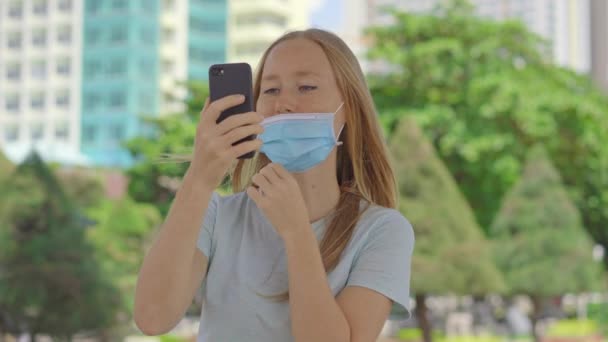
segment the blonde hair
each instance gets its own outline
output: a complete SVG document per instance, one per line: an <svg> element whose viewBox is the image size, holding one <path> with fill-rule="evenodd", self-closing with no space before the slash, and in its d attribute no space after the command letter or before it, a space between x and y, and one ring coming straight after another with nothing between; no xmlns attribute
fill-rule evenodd
<svg viewBox="0 0 608 342"><path fill-rule="evenodd" d="M320 251L326 273L332 271L338 263L341 255L349 242L357 222L366 207L360 210L361 199L380 206L391 208L397 208L397 187L388 152L377 117L377 113L363 73L355 56L345 43L337 36L332 33L318 29L309 29L302 31L296 31L285 34L269 46L262 56L253 84L254 100L257 104L265 62L272 49L282 42L293 39L308 39L321 47L329 61L336 79L337 84L344 101L345 127L341 135L342 146L338 148L336 173L341 192L338 204L320 244ZM252 184L251 177L270 162L265 155L257 153L253 159L239 160L231 172L232 185L234 193L243 191ZM280 301L289 299L289 292L277 295L266 296Z"/></svg>

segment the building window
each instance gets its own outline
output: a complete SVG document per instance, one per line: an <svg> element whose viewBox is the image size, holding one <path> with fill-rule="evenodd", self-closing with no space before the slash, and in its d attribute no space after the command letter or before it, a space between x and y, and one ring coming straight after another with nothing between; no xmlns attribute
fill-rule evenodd
<svg viewBox="0 0 608 342"><path fill-rule="evenodd" d="M70 59L66 57L59 59L57 63L57 74L61 75L66 76L70 75L71 67Z"/></svg>
<svg viewBox="0 0 608 342"><path fill-rule="evenodd" d="M71 11L72 7L72 0L59 0L58 5L59 10L63 12L66 12Z"/></svg>
<svg viewBox="0 0 608 342"><path fill-rule="evenodd" d="M32 78L41 80L46 78L46 61L41 60L37 60L37 61L32 62L31 69L31 74Z"/></svg>
<svg viewBox="0 0 608 342"><path fill-rule="evenodd" d="M174 9L175 7L175 0L164 0L163 3L163 9L166 11L170 11Z"/></svg>
<svg viewBox="0 0 608 342"><path fill-rule="evenodd" d="M100 36L100 32L99 29L93 29L95 28L91 29L88 29L85 34L86 39L85 37L86 44L91 45L92 45L96 44L99 40Z"/></svg>
<svg viewBox="0 0 608 342"><path fill-rule="evenodd" d="M127 8L127 4L126 0L113 0L112 3L112 8L115 10L123 10Z"/></svg>
<svg viewBox="0 0 608 342"><path fill-rule="evenodd" d="M55 135L56 139L63 140L67 140L69 136L69 127L67 122L63 121L61 122L56 124L55 129Z"/></svg>
<svg viewBox="0 0 608 342"><path fill-rule="evenodd" d="M33 31L32 36L32 43L33 45L38 47L42 47L46 46L47 34L46 30L44 29L37 29Z"/></svg>
<svg viewBox="0 0 608 342"><path fill-rule="evenodd" d="M19 49L21 48L22 36L21 32L12 32L8 34L7 40L7 44L8 48L15 49Z"/></svg>
<svg viewBox="0 0 608 342"><path fill-rule="evenodd" d="M253 55L260 56L263 54L265 47L258 44L243 44L245 45L240 45L235 48L236 52L236 54L241 55ZM207 53L206 56L215 55L218 53L211 54Z"/></svg>
<svg viewBox="0 0 608 342"><path fill-rule="evenodd" d="M242 26L258 25L265 24L269 24L281 27L285 27L287 24L287 18L282 16L275 15L269 14L262 14L258 13L254 15L248 14L239 16L236 20L237 25Z"/></svg>
<svg viewBox="0 0 608 342"><path fill-rule="evenodd" d="M14 19L18 19L22 18L23 12L23 1L19 0L17 1L13 1L9 4L8 9L8 13L9 17Z"/></svg>
<svg viewBox="0 0 608 342"><path fill-rule="evenodd" d="M208 33L217 34L221 34L225 33L226 29L226 24L224 19L219 18L212 20L201 19L194 16L190 16L189 24L193 31L200 33L210 34Z"/></svg>
<svg viewBox="0 0 608 342"><path fill-rule="evenodd" d="M86 2L86 11L90 14L96 14L99 10L101 6L101 1L95 0L89 0L87 1Z"/></svg>
<svg viewBox="0 0 608 342"><path fill-rule="evenodd" d="M71 27L67 25L58 28L57 34L57 38L59 42L63 44L67 44L71 43Z"/></svg>
<svg viewBox="0 0 608 342"><path fill-rule="evenodd" d="M107 69L107 73L112 76L117 76L124 75L126 71L126 61L122 59L115 59L109 62Z"/></svg>
<svg viewBox="0 0 608 342"><path fill-rule="evenodd" d="M153 71L156 70L155 66L151 61L147 60L141 60L139 64L140 74L141 77L146 79L152 77L154 73Z"/></svg>
<svg viewBox="0 0 608 342"><path fill-rule="evenodd" d="M121 27L116 27L112 28L111 32L110 41L116 43L126 42L128 36L128 32L126 27L120 26Z"/></svg>
<svg viewBox="0 0 608 342"><path fill-rule="evenodd" d="M109 100L110 107L117 108L121 108L125 106L126 99L125 98L125 94L122 92L115 92L110 95L110 102Z"/></svg>
<svg viewBox="0 0 608 342"><path fill-rule="evenodd" d="M100 62L93 60L94 61L89 61L85 62L84 71L85 76L88 78L93 78L97 75L101 68Z"/></svg>
<svg viewBox="0 0 608 342"><path fill-rule="evenodd" d="M99 106L100 102L100 96L95 93L91 93L86 95L84 100L86 109L89 110L94 110Z"/></svg>
<svg viewBox="0 0 608 342"><path fill-rule="evenodd" d="M146 93L143 92L139 94L139 106L140 110L148 111L148 108L151 107L150 104L151 100L147 93Z"/></svg>
<svg viewBox="0 0 608 342"><path fill-rule="evenodd" d="M172 74L174 71L174 64L172 61L168 60L164 60L162 64L163 68L163 72L168 74Z"/></svg>
<svg viewBox="0 0 608 342"><path fill-rule="evenodd" d="M6 75L7 79L14 81L16 81L20 80L21 72L21 65L18 63L9 63L8 65L7 63Z"/></svg>
<svg viewBox="0 0 608 342"><path fill-rule="evenodd" d="M43 125L38 123L39 124L35 124L30 127L31 138L33 141L37 141L42 140L44 133Z"/></svg>
<svg viewBox="0 0 608 342"><path fill-rule="evenodd" d="M6 142L14 142L18 140L19 136L19 130L17 125L11 125L6 127L4 131L4 137Z"/></svg>
<svg viewBox="0 0 608 342"><path fill-rule="evenodd" d="M85 126L83 132L83 140L86 142L93 142L96 140L97 130L95 126L87 125L89 126Z"/></svg>
<svg viewBox="0 0 608 342"><path fill-rule="evenodd" d="M121 141L123 140L125 135L124 133L124 129L123 125L119 124L114 124L110 126L110 138L116 141Z"/></svg>
<svg viewBox="0 0 608 342"><path fill-rule="evenodd" d="M140 38L143 43L150 44L154 44L156 40L156 36L154 31L146 28L144 28L140 30Z"/></svg>
<svg viewBox="0 0 608 342"><path fill-rule="evenodd" d="M197 62L202 63L216 63L225 59L225 51L222 49L215 49L201 48L191 47L189 54L192 59ZM238 54L246 54L253 53L261 55L263 51L263 47L256 45L250 48L245 50L241 47L236 48Z"/></svg>
<svg viewBox="0 0 608 342"><path fill-rule="evenodd" d="M45 0L36 0L33 5L33 13L37 15L46 15L47 13L47 1Z"/></svg>
<svg viewBox="0 0 608 342"><path fill-rule="evenodd" d="M43 110L45 106L45 94L42 92L36 92L31 95L31 108L35 110Z"/></svg>
<svg viewBox="0 0 608 342"><path fill-rule="evenodd" d="M59 91L56 95L56 106L58 107L65 108L69 107L70 102L70 98L69 93L67 90L61 90L63 91Z"/></svg>
<svg viewBox="0 0 608 342"><path fill-rule="evenodd" d="M167 28L163 30L163 41L166 43L173 43L175 39L175 30L168 28Z"/></svg>
<svg viewBox="0 0 608 342"><path fill-rule="evenodd" d="M5 100L5 107L7 111L11 111L14 112L19 111L20 107L20 98L19 94L11 94L13 95L8 95Z"/></svg>
<svg viewBox="0 0 608 342"><path fill-rule="evenodd" d="M140 0L141 2L141 8L142 8L144 12L149 14L154 12L155 10L155 1L145 0Z"/></svg>

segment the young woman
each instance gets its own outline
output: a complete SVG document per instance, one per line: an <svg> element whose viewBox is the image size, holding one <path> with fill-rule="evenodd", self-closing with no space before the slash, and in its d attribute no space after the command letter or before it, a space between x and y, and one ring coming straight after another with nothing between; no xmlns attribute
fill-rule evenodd
<svg viewBox="0 0 608 342"><path fill-rule="evenodd" d="M199 286L203 283L203 302L198 341L332 341L376 341L393 304L409 310L410 265L414 242L413 228L396 209L396 186L374 105L358 62L345 43L332 33L316 29L288 33L271 45L264 54L254 81L255 112L232 116L219 124L215 123L221 111L243 102L242 95L228 96L206 105L202 111L191 163L157 239L145 258L138 279L135 300L135 320L139 328L148 335L158 335L171 330L182 317ZM259 151L254 159L238 161L231 174L235 195L221 197L214 191L238 157L250 151ZM258 139L231 146L236 141L255 133Z"/></svg>

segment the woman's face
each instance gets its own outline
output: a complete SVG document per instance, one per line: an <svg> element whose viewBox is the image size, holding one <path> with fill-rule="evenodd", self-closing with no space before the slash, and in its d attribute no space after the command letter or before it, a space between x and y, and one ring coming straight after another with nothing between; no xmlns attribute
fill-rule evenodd
<svg viewBox="0 0 608 342"><path fill-rule="evenodd" d="M274 47L267 57L264 67L261 82L260 92L257 103L256 111L266 117L286 113L317 113L334 112L343 101L335 80L329 61L320 46L307 39L299 38L285 41ZM334 126L337 132L344 122L344 112L342 108L336 115Z"/></svg>

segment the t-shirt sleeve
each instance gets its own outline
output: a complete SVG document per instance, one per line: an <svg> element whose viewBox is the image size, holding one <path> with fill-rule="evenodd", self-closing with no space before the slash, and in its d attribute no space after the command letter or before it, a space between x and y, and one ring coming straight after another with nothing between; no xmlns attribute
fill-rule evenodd
<svg viewBox="0 0 608 342"><path fill-rule="evenodd" d="M211 196L207 210L202 222L200 231L197 243L197 246L202 253L209 259L212 257L213 234L216 220L218 203L221 197L214 191Z"/></svg>
<svg viewBox="0 0 608 342"><path fill-rule="evenodd" d="M393 301L393 311L405 312L407 317L411 317L409 292L410 286L411 261L414 247L414 232L410 223L399 212L395 211L389 213L377 221L383 221L370 229L367 239L359 253L355 258L346 286L359 286L368 288L380 293Z"/></svg>

